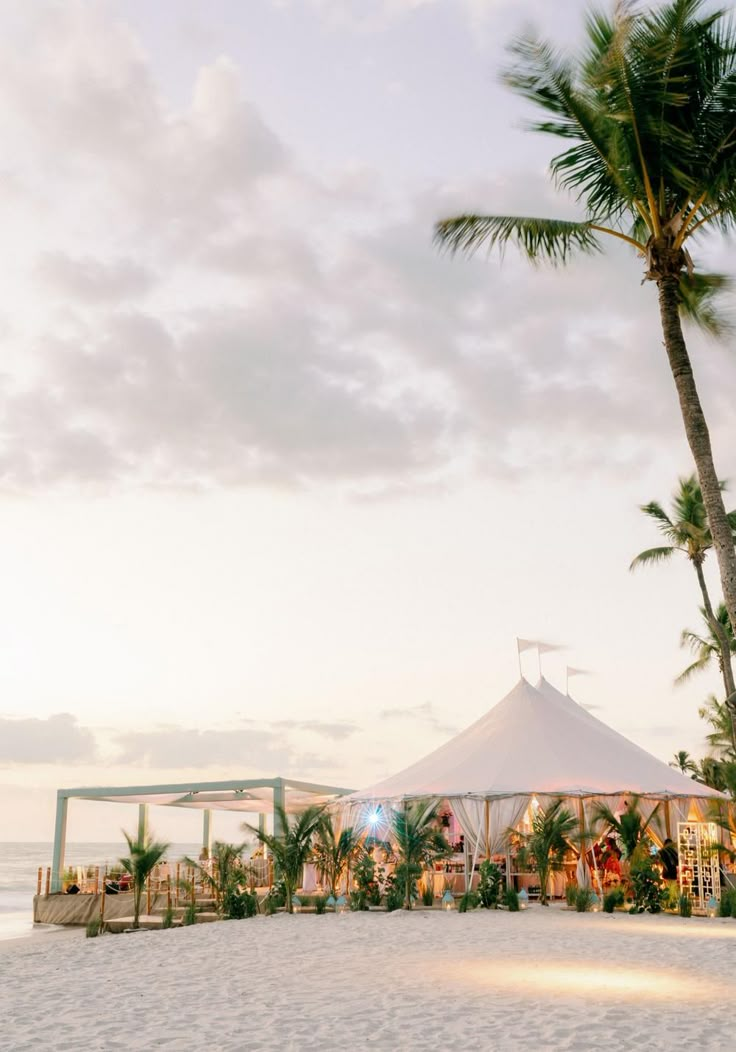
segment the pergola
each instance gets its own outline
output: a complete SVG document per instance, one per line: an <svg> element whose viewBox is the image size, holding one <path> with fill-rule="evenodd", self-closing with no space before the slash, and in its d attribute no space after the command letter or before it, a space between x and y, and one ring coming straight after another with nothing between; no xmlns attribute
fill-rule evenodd
<svg viewBox="0 0 736 1052"><path fill-rule="evenodd" d="M135 804L139 806L138 829L139 838L146 837L149 805L195 809L203 811L203 847L209 851L211 846L211 814L213 810L235 811L260 815L259 823L263 829L266 815L272 814L274 832L279 833L278 808L290 813L297 813L312 805L327 805L339 797L351 793L352 789L305 782L281 777L268 779L249 779L156 785L58 789L50 892L60 892L63 884L68 806L70 798Z"/></svg>

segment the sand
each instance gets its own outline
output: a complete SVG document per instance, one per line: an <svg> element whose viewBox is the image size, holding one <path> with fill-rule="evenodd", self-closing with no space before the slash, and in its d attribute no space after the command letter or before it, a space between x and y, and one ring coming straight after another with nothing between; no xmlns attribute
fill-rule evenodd
<svg viewBox="0 0 736 1052"><path fill-rule="evenodd" d="M479 911L467 914L416 911L412 913L280 916L98 938L30 939L0 947L0 1048L4 1050L126 1050L159 1049L276 1050L428 1049L487 1050L564 1050L670 1048L729 1049L736 1047L732 979L736 956L736 920L589 914L534 907L521 914Z"/></svg>

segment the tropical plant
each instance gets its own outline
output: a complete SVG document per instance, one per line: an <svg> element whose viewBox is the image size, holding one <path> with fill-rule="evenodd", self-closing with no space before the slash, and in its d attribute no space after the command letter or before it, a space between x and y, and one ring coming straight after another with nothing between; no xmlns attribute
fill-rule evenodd
<svg viewBox="0 0 736 1052"><path fill-rule="evenodd" d="M646 821L639 807L639 797L633 796L621 814L615 814L607 804L599 803L593 811L593 823L604 825L607 829L614 833L621 844L624 858L631 860L635 855L637 848L646 847L649 841L646 832L647 826L653 822L658 815L660 803L656 805Z"/></svg>
<svg viewBox="0 0 736 1052"><path fill-rule="evenodd" d="M510 912L520 912L520 906L519 895L515 888L509 886L506 889L503 896L503 903Z"/></svg>
<svg viewBox="0 0 736 1052"><path fill-rule="evenodd" d="M551 175L561 189L573 192L585 213L581 220L466 214L443 220L436 225L437 242L451 250L472 253L481 248L516 244L530 260L565 264L576 252L593 253L601 248L601 236L629 246L644 263L644 278L657 286L664 346L677 392L686 436L694 459L718 563L725 602L732 624L736 624L736 551L713 458L710 438L682 329L681 313L706 305L710 294L723 284L723 278L696 273L689 247L714 228L728 233L736 223L736 34L725 12L705 7L704 0L668 0L647 11L625 2L616 3L612 17L599 12L588 16L586 48L578 59L567 58L548 42L527 36L511 46L512 62L505 75L506 84L542 112L531 128L563 139L564 149L551 162ZM707 325L712 313L699 309L700 321Z"/></svg>
<svg viewBox="0 0 736 1052"><path fill-rule="evenodd" d="M416 882L425 868L430 868L436 860L452 855L452 850L441 829L436 825L437 807L428 807L421 802L392 812L390 828L395 852L398 860L395 872L397 880L403 887L405 908L411 909L416 887Z"/></svg>
<svg viewBox="0 0 736 1052"><path fill-rule="evenodd" d="M624 893L622 888L618 887L608 891L604 896L602 908L604 912L612 914L617 907L623 905L624 901Z"/></svg>
<svg viewBox="0 0 736 1052"><path fill-rule="evenodd" d="M692 907L693 909L692 899L686 894L681 894L679 900L679 915L682 917L688 918L692 916Z"/></svg>
<svg viewBox="0 0 736 1052"><path fill-rule="evenodd" d="M706 609L701 606L700 611L704 625L704 631L701 636L687 628L680 633L680 647L689 647L695 656L695 661L678 675L674 683L685 683L694 672L700 672L710 667L713 662L717 664L725 686L731 674L731 655L736 653L736 641L729 617L729 612L720 602L713 612L720 631L715 632ZM727 659L723 660L723 646L727 646ZM730 734L733 741L733 724Z"/></svg>
<svg viewBox="0 0 736 1052"><path fill-rule="evenodd" d="M316 865L332 895L337 897L343 878L347 876L349 886L349 869L351 862L356 856L360 847L360 837L358 832L351 827L343 829L338 834L334 827L332 816L328 811L321 816L312 850L312 854Z"/></svg>
<svg viewBox="0 0 736 1052"><path fill-rule="evenodd" d="M146 836L142 838L123 832L128 845L129 855L119 860L124 870L130 874L133 887L133 895L134 913L133 928L138 928L139 924L142 895L147 881L154 867L161 861L169 847L168 843L154 841L151 837Z"/></svg>
<svg viewBox="0 0 736 1052"><path fill-rule="evenodd" d="M677 769L684 774L693 774L696 768L695 762L690 755L688 751L684 750L680 750L674 754L674 758L669 762L669 766Z"/></svg>
<svg viewBox="0 0 736 1052"><path fill-rule="evenodd" d="M592 908L594 891L590 888L584 887L577 887L574 903L576 912L587 912Z"/></svg>
<svg viewBox="0 0 736 1052"><path fill-rule="evenodd" d="M711 748L721 758L729 760L736 760L736 750L732 737L733 727L730 712L724 702L720 702L712 693L698 711L698 715L710 725L711 730L706 736L706 740Z"/></svg>
<svg viewBox="0 0 736 1052"><path fill-rule="evenodd" d="M85 932L87 938L93 938L99 936L102 930L102 924L98 916L87 922Z"/></svg>
<svg viewBox="0 0 736 1052"><path fill-rule="evenodd" d="M197 920L197 908L195 902L190 902L185 909L182 918L182 924L185 926L190 926L196 924Z"/></svg>
<svg viewBox="0 0 736 1052"><path fill-rule="evenodd" d="M275 833L270 833L244 822L244 829L255 834L268 849L272 856L278 877L283 881L284 895L284 902L287 912L293 913L292 901L298 887L304 865L311 853L313 841L323 817L323 807L311 806L306 808L291 820L283 807L276 805L274 809L275 819Z"/></svg>
<svg viewBox="0 0 736 1052"><path fill-rule="evenodd" d="M702 612L710 631L715 648L719 654L719 663L727 699L736 691L732 669L733 635L725 606L714 611L704 575L703 564L713 542L701 490L695 475L679 479L678 487L672 498L670 515L666 513L660 504L653 500L640 509L655 521L659 530L669 543L665 546L649 549L641 553L632 561L630 569L668 560L677 552L684 554L691 564L696 574L703 603ZM730 511L726 517L732 532L736 529L736 511ZM679 676L675 682L681 682L697 667L703 667L696 664ZM725 483L719 482L721 490L725 490ZM683 632L683 639L689 634Z"/></svg>
<svg viewBox="0 0 736 1052"><path fill-rule="evenodd" d="M661 912L663 904L669 893L662 880L660 872L655 868L650 855L642 855L631 865L630 878L634 901L630 913L642 913L646 911L653 913Z"/></svg>
<svg viewBox="0 0 736 1052"><path fill-rule="evenodd" d="M563 805L563 801L558 799L545 809L539 808L533 816L530 833L520 834L523 847L533 859L540 880L540 902L543 906L548 904L547 890L551 873L562 868L565 854L568 849L570 840L574 837L578 829L578 821Z"/></svg>
<svg viewBox="0 0 736 1052"><path fill-rule="evenodd" d="M371 853L364 849L359 854L355 863L353 871L354 879L359 892L364 896L366 905L371 906L379 906L381 901L381 890L378 877L384 872L381 868L377 866L375 859Z"/></svg>
<svg viewBox="0 0 736 1052"><path fill-rule="evenodd" d="M479 872L478 893L480 897L481 907L488 909L493 909L497 908L502 880L501 870L498 865L486 859L480 863Z"/></svg>
<svg viewBox="0 0 736 1052"><path fill-rule="evenodd" d="M404 888L399 882L394 872L387 877L385 887L385 904L387 912L392 912L401 909L404 902Z"/></svg>
<svg viewBox="0 0 736 1052"><path fill-rule="evenodd" d="M161 925L162 929L168 929L173 926L174 914L173 906L169 903L164 912Z"/></svg>
<svg viewBox="0 0 736 1052"><path fill-rule="evenodd" d="M213 893L217 912L223 917L232 917L237 914L244 915L241 899L240 885L245 881L245 872L242 866L241 857L245 846L244 842L238 845L215 841L212 848L210 864L204 865L188 857L183 860L198 873L203 884L208 886Z"/></svg>
<svg viewBox="0 0 736 1052"><path fill-rule="evenodd" d="M477 909L481 904L481 899L479 893L473 890L468 890L463 893L457 905L458 912L462 913Z"/></svg>

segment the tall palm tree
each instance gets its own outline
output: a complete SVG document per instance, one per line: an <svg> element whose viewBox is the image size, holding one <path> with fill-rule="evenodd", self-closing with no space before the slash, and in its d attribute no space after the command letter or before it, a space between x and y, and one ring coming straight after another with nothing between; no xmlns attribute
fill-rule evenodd
<svg viewBox="0 0 736 1052"><path fill-rule="evenodd" d="M149 837L139 838L123 832L128 845L129 855L120 859L121 866L130 874L133 886L134 902L134 914L133 929L139 927L142 894L151 872L164 856L169 847L168 843L154 841Z"/></svg>
<svg viewBox="0 0 736 1052"><path fill-rule="evenodd" d="M646 821L639 807L639 798L635 796L629 802L627 807L619 814L615 814L607 804L600 802L593 810L593 821L602 825L608 830L616 834L622 845L624 858L631 859L638 847L647 841L647 829L654 821L659 812L660 802L656 805Z"/></svg>
<svg viewBox="0 0 736 1052"><path fill-rule="evenodd" d="M719 702L714 695L710 695L703 706L698 711L699 716L711 725L711 732L706 735L706 740L711 748L715 750L719 758L732 762L736 761L736 744L733 738L733 725L730 717L730 713L724 702Z"/></svg>
<svg viewBox="0 0 736 1052"><path fill-rule="evenodd" d="M630 566L632 570L638 567L668 560L677 552L684 554L694 568L703 600L703 611L720 652L719 664L723 678L726 699L736 692L731 660L733 635L725 608L714 611L704 575L703 564L713 542L701 490L695 475L679 480L678 487L672 497L670 514L666 513L658 502L653 501L641 506L641 510L656 522L658 528L670 544L646 550L635 557ZM731 531L736 531L736 510L726 514ZM721 490L726 484L720 482Z"/></svg>
<svg viewBox="0 0 736 1052"><path fill-rule="evenodd" d="M277 873L284 883L286 899L285 903L287 912L293 913L293 899L298 887L304 864L309 857L312 847L312 843L321 822L324 808L320 806L310 806L294 817L289 816L283 807L274 806L277 832L271 834L247 823L242 824L244 829L255 834L258 838L269 850L273 857Z"/></svg>
<svg viewBox="0 0 736 1052"><path fill-rule="evenodd" d="M540 885L540 903L544 906L548 905L548 886L551 873L562 868L564 857L570 842L578 830L579 823L575 816L563 806L563 801L559 799L545 809L539 808L533 817L530 833L522 835L522 845L526 852L533 857L539 877Z"/></svg>
<svg viewBox="0 0 736 1052"><path fill-rule="evenodd" d="M337 895L342 878L348 873L350 864L357 852L360 845L360 834L351 827L341 830L339 834L335 830L331 815L327 813L322 816L317 831L317 838L313 846L313 854L318 870L323 874L333 896Z"/></svg>
<svg viewBox="0 0 736 1052"><path fill-rule="evenodd" d="M674 754L674 758L669 762L669 766L675 768L684 774L693 774L696 769L696 765L688 751L684 750L680 750Z"/></svg>
<svg viewBox="0 0 736 1052"><path fill-rule="evenodd" d="M688 441L694 459L718 561L724 598L732 624L736 624L736 552L712 455L710 439L682 329L681 314L703 290L713 290L720 282L695 271L689 247L710 230L731 231L736 223L736 32L723 11L706 10L704 0L669 0L645 12L621 0L610 17L600 13L588 15L586 48L577 60L562 56L550 43L527 36L512 45L513 63L504 76L508 86L543 112L531 128L562 139L566 147L551 161L551 174L559 187L574 193L583 210L583 219L571 220L495 215L466 214L440 221L435 228L438 242L451 250L471 253L480 248L516 244L529 259L565 264L575 252L598 252L603 237L627 244L644 263L644 278L657 284L661 327Z"/></svg>
<svg viewBox="0 0 736 1052"><path fill-rule="evenodd" d="M430 866L437 860L450 855L452 850L441 829L437 827L437 807L427 809L426 805L420 802L393 812L391 820L391 835L398 862L396 869L396 876L404 885L405 909L412 909L412 890L423 869Z"/></svg>
<svg viewBox="0 0 736 1052"><path fill-rule="evenodd" d="M724 663L722 643L724 637L727 645L727 668L731 666L731 655L736 653L736 639L724 604L720 603L714 612L720 631L717 635L704 607L699 608L704 622L704 631L703 636L688 629L682 631L680 641L682 647L688 647L695 656L696 660L680 673L674 682L678 683L686 682L694 672L707 669L714 662L718 665L720 672L724 674Z"/></svg>

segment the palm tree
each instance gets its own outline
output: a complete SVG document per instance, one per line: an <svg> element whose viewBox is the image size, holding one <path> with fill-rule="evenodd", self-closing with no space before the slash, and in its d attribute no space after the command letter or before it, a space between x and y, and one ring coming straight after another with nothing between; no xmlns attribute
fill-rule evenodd
<svg viewBox="0 0 736 1052"><path fill-rule="evenodd" d="M239 884L245 881L245 875L241 863L241 857L246 844L242 843L237 845L215 841L212 852L212 866L204 866L199 862L187 857L183 860L198 872L203 882L209 886L214 895L217 912L222 916L229 916L233 898L237 893Z"/></svg>
<svg viewBox="0 0 736 1052"><path fill-rule="evenodd" d="M539 808L533 817L530 833L522 835L522 845L524 850L533 857L539 877L541 905L548 905L547 890L551 873L562 868L565 853L568 849L570 841L577 832L579 823L573 814L563 807L563 801L559 798L545 810Z"/></svg>
<svg viewBox="0 0 736 1052"><path fill-rule="evenodd" d="M727 772L724 768L733 769L734 765L710 756L705 756L696 767L694 775L695 780L710 787L719 791L725 791L728 789Z"/></svg>
<svg viewBox="0 0 736 1052"><path fill-rule="evenodd" d="M119 860L124 869L130 874L132 880L134 897L134 916L133 927L137 929L139 924L142 895L149 875L168 850L169 844L155 841L147 836L143 838L133 836L124 832L130 855Z"/></svg>
<svg viewBox="0 0 736 1052"><path fill-rule="evenodd" d="M724 604L720 603L713 613L721 629L717 635L714 631L706 610L701 606L700 611L703 618L705 631L702 636L688 629L682 631L680 641L682 647L688 647L695 656L695 660L677 676L675 683L682 683L689 679L695 672L705 670L715 661L723 674L724 666L721 638L725 637L728 647L727 653L729 668L732 654L736 653L736 639Z"/></svg>
<svg viewBox="0 0 736 1052"><path fill-rule="evenodd" d="M733 727L729 711L724 702L719 702L714 695L710 695L703 706L699 708L698 715L709 723L712 729L706 736L709 746L717 752L720 759L724 759L728 761L736 761L736 745L733 739Z"/></svg>
<svg viewBox="0 0 736 1052"><path fill-rule="evenodd" d="M679 479L678 488L673 495L669 516L658 502L653 501L641 506L641 510L655 521L659 530L668 541L668 545L642 551L632 562L629 569L668 560L677 552L683 553L691 563L695 571L703 600L703 611L721 653L720 664L727 699L736 691L731 662L733 636L726 609L714 611L707 587L703 569L703 564L708 552L714 545L699 484L695 475ZM727 513L727 520L732 531L736 530L736 511ZM721 491L726 485L720 482Z"/></svg>
<svg viewBox="0 0 736 1052"><path fill-rule="evenodd" d="M680 750L674 754L674 758L669 762L669 766L677 769L684 774L693 774L696 769L696 765L688 751L684 750Z"/></svg>
<svg viewBox="0 0 736 1052"><path fill-rule="evenodd" d="M601 803L596 806L593 813L593 822L601 823L610 831L616 834L622 845L624 859L631 859L639 846L645 844L647 839L646 828L652 823L660 808L660 802L656 805L646 822L639 807L639 798L634 796L620 815L615 815L608 805Z"/></svg>
<svg viewBox="0 0 736 1052"><path fill-rule="evenodd" d="M318 869L323 875L333 896L337 895L342 878L349 870L350 864L360 845L360 835L351 827L341 830L338 835L335 830L331 815L328 813L323 815L317 831L317 838L313 848L313 854Z"/></svg>
<svg viewBox="0 0 736 1052"><path fill-rule="evenodd" d="M442 220L436 225L437 242L453 251L473 252L483 246L517 245L530 260L565 264L575 252L593 253L601 249L601 238L613 238L629 246L645 264L644 278L656 284L664 344L678 396L684 426L697 471L718 562L724 598L732 624L736 624L736 552L713 459L709 433L682 330L681 314L723 281L695 273L689 246L713 228L727 233L736 224L736 34L724 11L704 10L704 0L670 0L649 10L639 10L631 3L617 3L612 18L600 13L588 15L586 51L575 61L563 56L549 43L528 36L512 45L513 63L504 76L507 84L542 112L532 129L561 138L566 146L551 162L551 173L558 186L575 194L585 214L578 220L468 214Z"/></svg>
<svg viewBox="0 0 736 1052"><path fill-rule="evenodd" d="M283 807L274 806L276 832L271 834L247 823L242 827L255 835L268 849L273 857L277 874L284 883L286 899L285 903L287 912L293 913L293 898L299 885L304 865L311 852L313 839L316 834L323 816L323 806L311 806L306 808L292 820Z"/></svg>
<svg viewBox="0 0 736 1052"><path fill-rule="evenodd" d="M425 804L418 802L413 805L393 812L391 820L391 833L395 851L399 861L396 868L396 876L404 885L405 909L412 909L412 893L417 879L425 868L429 867L437 860L451 855L452 849L441 830L437 825L437 806L428 808Z"/></svg>

